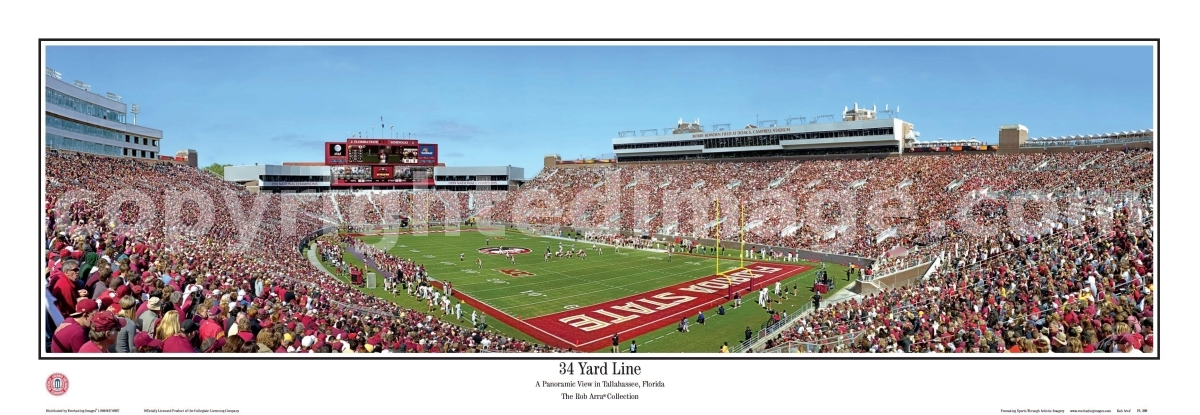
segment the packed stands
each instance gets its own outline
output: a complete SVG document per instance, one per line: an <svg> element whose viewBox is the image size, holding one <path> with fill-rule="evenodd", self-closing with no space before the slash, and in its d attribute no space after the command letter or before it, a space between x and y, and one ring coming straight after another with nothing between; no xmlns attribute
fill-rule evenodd
<svg viewBox="0 0 1200 415"><path fill-rule="evenodd" d="M738 238L739 201L744 204L747 243L852 255L876 260L878 276L941 256L945 265L928 279L840 302L798 317L797 324L769 341L770 350L817 352L1055 352L1149 350L1153 347L1154 250L1153 157L1145 150L1070 153L974 154L804 161L706 162L547 169L514 192L450 192L432 191L254 196L196 169L171 164L51 153L47 158L47 286L67 324L85 325L98 314L103 327L110 311L121 319L111 344L148 334L140 346L112 346L114 350L162 350L171 349L221 352L250 343L267 352L557 351L544 346L521 344L485 330L466 329L438 320L436 312L404 309L362 293L313 267L295 247L300 238L333 223L372 224L404 217L420 222L458 223L472 217L550 234L559 226L592 229L586 237L634 246L639 240L614 236L617 229L690 237L710 237L716 224L713 199L720 199L722 240ZM420 287L420 266L349 239L326 237L317 241L318 253L336 267L344 267L342 244L396 276L387 287ZM72 339L51 340L51 349L85 345L72 330Z"/></svg>
<svg viewBox="0 0 1200 415"><path fill-rule="evenodd" d="M936 252L940 245L958 243L970 227L998 227L996 233L1012 225L1027 233L1042 232L1045 226L1037 220L1009 221L998 199L1022 192L1061 192L1075 189L1106 192L1111 196L1145 187L1152 179L1150 159L1140 157L1145 150L1078 153L928 156L841 160L700 163L547 169L488 212L492 221L604 229L633 229L686 237L713 237L714 199L722 200L722 240L738 238L738 203L743 201L748 243L848 254L872 259L887 258L896 247L922 246L925 251ZM963 223L961 208L965 202L975 223ZM1042 212L1031 205L1025 215L1034 218Z"/></svg>
<svg viewBox="0 0 1200 415"><path fill-rule="evenodd" d="M46 160L46 288L62 321L47 341L50 352L213 352L342 353L493 352L551 352L559 350L513 340L486 329L463 328L416 310L409 310L364 293L318 270L295 247L299 239L323 226L337 208L325 205L329 198L250 194L201 170L173 164L50 152ZM333 199L348 206L354 196L338 195ZM318 245L326 257L336 254Z"/></svg>

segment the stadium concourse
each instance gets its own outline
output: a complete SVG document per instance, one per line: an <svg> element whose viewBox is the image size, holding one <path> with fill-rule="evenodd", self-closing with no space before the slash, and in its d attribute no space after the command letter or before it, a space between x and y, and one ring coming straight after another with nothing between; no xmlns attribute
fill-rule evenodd
<svg viewBox="0 0 1200 415"><path fill-rule="evenodd" d="M51 351L78 351L89 342L114 351L276 351L280 352L563 351L542 345L522 344L489 332L472 332L439 322L431 313L405 309L362 293L315 268L295 249L304 236L332 223L377 223L397 213L423 222L472 218L553 228L623 229L682 237L710 237L714 197L731 213L744 202L747 243L857 256L874 260L877 276L936 255L944 266L927 279L840 302L798 317L796 325L769 338L769 350L829 352L1129 352L1153 350L1153 158L1148 150L1121 151L921 156L844 160L687 163L586 168L547 168L516 192L399 192L380 194L269 196L260 228L238 228L235 221L203 222L204 211L179 196L198 192L215 201L234 200L251 212L256 197L192 168L90 156L47 155L47 289L66 321L49 342ZM368 251L373 260L413 281L424 272L420 264ZM113 198L131 190L147 199L119 205L119 215L107 214ZM319 249L327 259L342 254L336 240L325 239ZM212 216L238 218L247 215L215 202ZM72 204L57 203L61 197L83 189L95 193ZM736 240L740 229L721 225L722 240ZM145 221L138 211L166 212ZM178 218L168 227L163 216Z"/></svg>

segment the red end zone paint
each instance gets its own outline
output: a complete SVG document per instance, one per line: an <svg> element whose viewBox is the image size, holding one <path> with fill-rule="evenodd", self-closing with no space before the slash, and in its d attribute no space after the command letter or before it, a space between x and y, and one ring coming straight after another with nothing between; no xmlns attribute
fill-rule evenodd
<svg viewBox="0 0 1200 415"><path fill-rule="evenodd" d="M513 326L520 328L534 326L536 331L523 331L539 340L552 345L566 341L579 351L595 351L611 345L610 340L613 333L620 333L622 339L629 339L678 322L685 316L690 317L703 309L707 309L725 301L729 288L727 277L733 281L733 290L744 296L751 283L756 290L764 286L805 271L813 267L771 263L754 263L745 268L729 272L722 276L715 275L668 287L603 303L530 319Z"/></svg>

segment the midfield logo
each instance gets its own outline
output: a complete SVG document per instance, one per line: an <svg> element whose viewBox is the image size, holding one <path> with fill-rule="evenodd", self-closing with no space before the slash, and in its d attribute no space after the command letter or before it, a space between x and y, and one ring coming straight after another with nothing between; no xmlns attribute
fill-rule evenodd
<svg viewBox="0 0 1200 415"><path fill-rule="evenodd" d="M516 255L523 254L527 254L531 252L530 249L519 247L486 247L484 248L479 248L478 252L483 254L494 255L499 255L512 254Z"/></svg>

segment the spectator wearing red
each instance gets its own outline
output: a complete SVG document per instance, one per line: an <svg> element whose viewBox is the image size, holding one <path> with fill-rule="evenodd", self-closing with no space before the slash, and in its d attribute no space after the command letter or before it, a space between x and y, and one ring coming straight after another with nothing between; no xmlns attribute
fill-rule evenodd
<svg viewBox="0 0 1200 415"><path fill-rule="evenodd" d="M110 312L106 311L100 311L92 315L89 335L89 340L84 346L80 348L79 353L108 353L117 340L117 336L125 321L118 318Z"/></svg>
<svg viewBox="0 0 1200 415"><path fill-rule="evenodd" d="M161 353L163 344L162 342L154 338L145 332L138 332L134 339L135 349L135 353Z"/></svg>
<svg viewBox="0 0 1200 415"><path fill-rule="evenodd" d="M215 339L224 337L224 332L222 328L222 323L220 320L221 310L219 306L213 306L206 311L206 318L201 322L199 334L202 340Z"/></svg>
<svg viewBox="0 0 1200 415"><path fill-rule="evenodd" d="M67 260L62 263L61 276L52 276L52 287L51 291L56 301L57 306L63 315L68 315L75 312L78 299L82 297L86 297L86 291L78 289L76 285L79 277L79 265L78 261L72 260Z"/></svg>
<svg viewBox="0 0 1200 415"><path fill-rule="evenodd" d="M197 351L192 342L197 336L199 327L193 320L185 320L181 323L179 332L169 337L163 341L163 353L196 353Z"/></svg>
<svg viewBox="0 0 1200 415"><path fill-rule="evenodd" d="M51 353L77 353L88 341L86 332L91 323L91 319L98 309L96 302L89 299L83 299L77 305L73 313L58 326L51 339Z"/></svg>

